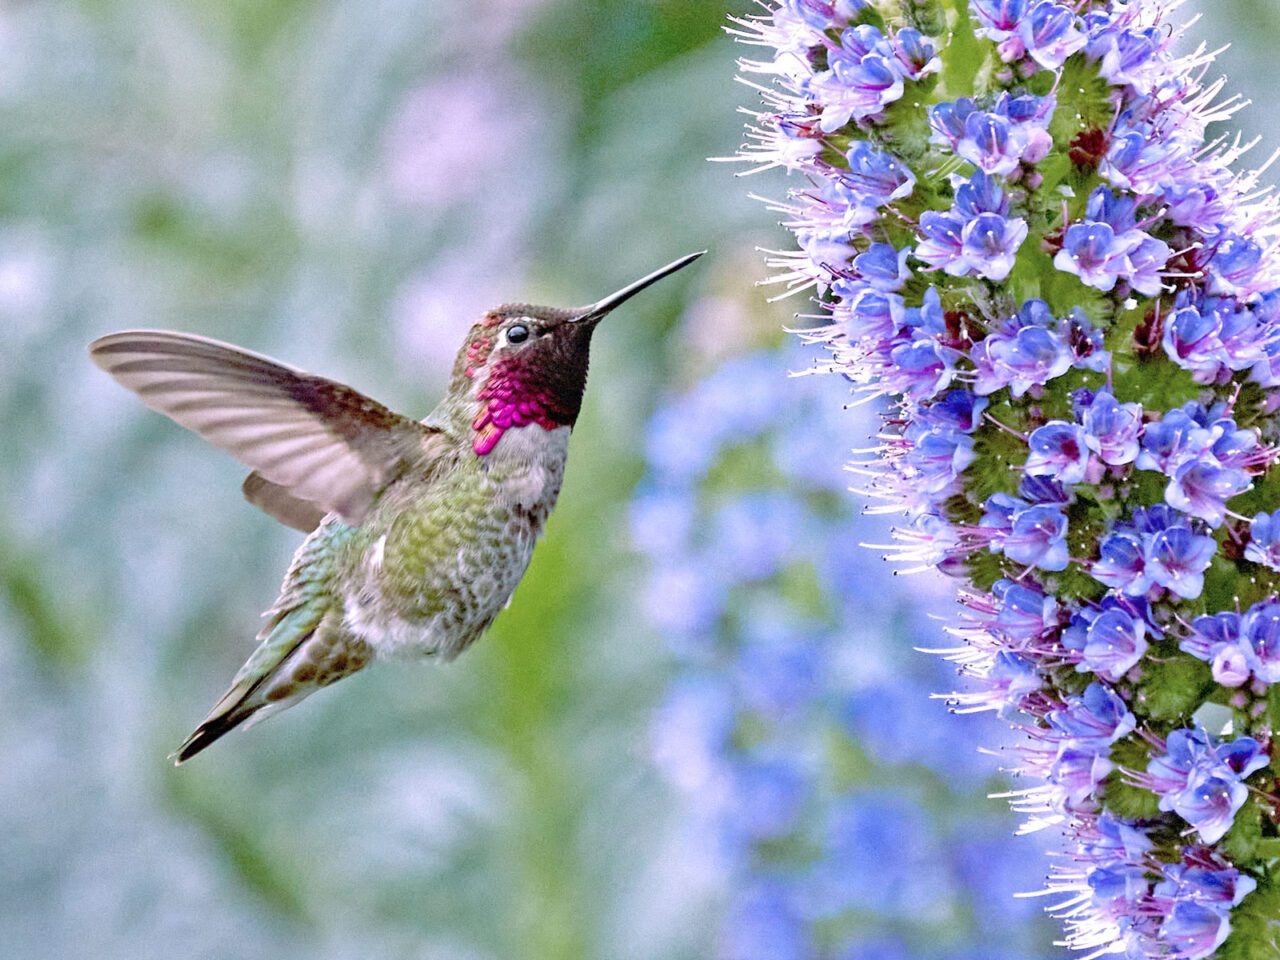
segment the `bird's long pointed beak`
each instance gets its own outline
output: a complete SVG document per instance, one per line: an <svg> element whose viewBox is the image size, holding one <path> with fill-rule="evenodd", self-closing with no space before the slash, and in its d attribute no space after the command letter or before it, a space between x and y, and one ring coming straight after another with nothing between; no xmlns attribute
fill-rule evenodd
<svg viewBox="0 0 1280 960"><path fill-rule="evenodd" d="M705 250L684 256L611 294L594 304L583 309L573 322L593 322L601 319L617 307L651 285L688 265L704 254Z"/></svg>

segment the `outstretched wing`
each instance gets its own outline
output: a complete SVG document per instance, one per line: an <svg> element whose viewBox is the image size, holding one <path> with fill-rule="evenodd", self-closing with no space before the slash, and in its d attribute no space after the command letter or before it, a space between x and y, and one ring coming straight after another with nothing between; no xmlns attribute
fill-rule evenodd
<svg viewBox="0 0 1280 960"><path fill-rule="evenodd" d="M92 360L150 406L218 446L255 471L246 482L246 497L278 519L293 526L310 523L314 515L334 511L348 524L359 525L379 492L414 458L424 456L424 447L438 431L398 414L348 386L289 367L267 357L207 338L168 331L138 330L110 334L90 344Z"/></svg>

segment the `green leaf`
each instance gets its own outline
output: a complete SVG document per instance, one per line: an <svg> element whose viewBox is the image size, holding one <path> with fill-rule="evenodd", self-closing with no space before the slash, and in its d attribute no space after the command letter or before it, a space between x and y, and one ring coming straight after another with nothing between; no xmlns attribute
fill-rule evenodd
<svg viewBox="0 0 1280 960"><path fill-rule="evenodd" d="M976 88L976 79L989 55L989 47L979 42L970 19L968 0L950 0L951 12L950 18L951 31L950 42L943 46L941 52L943 60L943 84L948 94L954 97L971 96L979 92Z"/></svg>
<svg viewBox="0 0 1280 960"><path fill-rule="evenodd" d="M1158 798L1152 791L1124 783L1124 769L1116 769L1104 780L1103 791L1104 805L1115 814L1128 819L1151 819L1161 815L1158 806ZM1149 763L1149 746L1137 738L1124 738L1112 746L1110 758L1117 767L1131 770L1144 771Z"/></svg>
<svg viewBox="0 0 1280 960"><path fill-rule="evenodd" d="M1136 713L1158 721L1185 723L1215 686L1208 664L1175 649L1168 651L1153 648L1150 655L1143 662L1143 675L1133 707Z"/></svg>
<svg viewBox="0 0 1280 960"><path fill-rule="evenodd" d="M1248 896L1231 912L1232 933L1215 954L1215 960L1275 960L1280 954L1280 891L1271 877L1260 882L1258 888Z"/></svg>

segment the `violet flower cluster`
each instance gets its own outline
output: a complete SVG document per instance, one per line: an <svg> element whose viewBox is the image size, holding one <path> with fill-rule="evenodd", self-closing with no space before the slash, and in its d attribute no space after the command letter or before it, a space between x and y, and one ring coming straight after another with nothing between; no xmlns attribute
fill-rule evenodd
<svg viewBox="0 0 1280 960"><path fill-rule="evenodd" d="M869 580L860 539L884 540L890 531L884 519L857 515L842 491L847 481L837 448L849 421L839 407L840 386L826 377L785 377L815 358L808 352L763 350L733 359L656 411L647 434L648 471L632 507L633 535L646 560L645 611L678 660L678 676L653 722L652 743L658 768L683 796L687 843L726 894L715 954L723 960L1024 960L1051 955L1039 906L1011 895L1038 880L1038 863L1025 859L1011 822L984 800L997 772L991 758L978 754L967 731L929 693L952 672L944 662L911 651L948 603L946 580L910 604L890 582L889 570L877 564Z"/></svg>
<svg viewBox="0 0 1280 960"><path fill-rule="evenodd" d="M780 283L813 294L832 367L868 395L892 400L873 458L855 467L883 510L901 513L893 557L963 579L960 646L949 654L981 688L952 698L957 711L998 711L1025 735L1006 766L1033 781L1010 796L1031 827L1060 825L1068 848L1047 873L1050 908L1065 921L1066 944L1094 955L1187 959L1264 957L1280 952L1280 805L1272 756L1280 706L1280 491L1274 468L1280 436L1280 261L1277 206L1252 173L1233 173L1239 141L1206 140L1205 126L1234 112L1219 83L1203 85L1211 55L1175 55L1178 30L1164 19L1176 4L1154 0L787 0L737 27L765 56L742 67L766 101L742 157L800 174L805 182L780 204L799 249L773 257Z"/></svg>

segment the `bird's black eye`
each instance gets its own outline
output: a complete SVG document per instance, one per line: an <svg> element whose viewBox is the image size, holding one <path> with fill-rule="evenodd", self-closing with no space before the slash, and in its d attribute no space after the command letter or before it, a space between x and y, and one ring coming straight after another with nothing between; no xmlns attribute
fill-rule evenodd
<svg viewBox="0 0 1280 960"><path fill-rule="evenodd" d="M507 329L507 339L510 344L518 344L528 340L530 333L529 328L523 324L515 324Z"/></svg>

